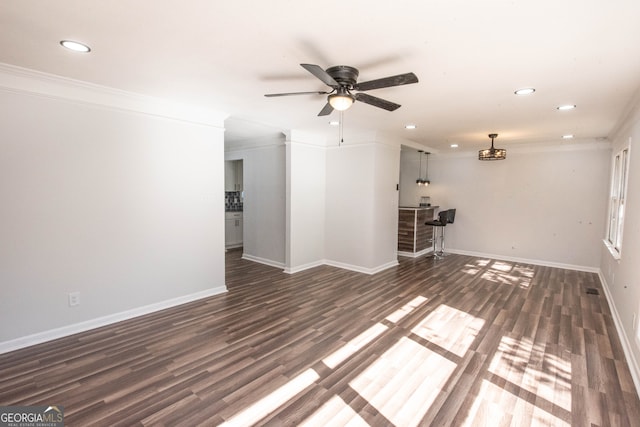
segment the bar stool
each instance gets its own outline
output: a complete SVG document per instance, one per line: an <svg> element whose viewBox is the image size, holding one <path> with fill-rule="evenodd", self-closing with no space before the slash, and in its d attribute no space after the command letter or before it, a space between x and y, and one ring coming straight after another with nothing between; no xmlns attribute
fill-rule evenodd
<svg viewBox="0 0 640 427"><path fill-rule="evenodd" d="M437 220L428 221L424 224L433 226L433 255L434 259L439 259L445 256L444 250L445 246L445 231L444 227L449 223L450 224L454 223L456 211L456 209L447 209L439 212ZM437 251L438 229L440 229L440 251Z"/></svg>

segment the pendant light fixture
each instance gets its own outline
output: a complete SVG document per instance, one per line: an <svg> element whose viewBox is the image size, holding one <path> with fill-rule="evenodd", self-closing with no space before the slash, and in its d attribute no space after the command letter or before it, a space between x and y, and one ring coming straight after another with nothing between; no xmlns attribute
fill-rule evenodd
<svg viewBox="0 0 640 427"><path fill-rule="evenodd" d="M420 162L419 167L419 173L417 181L416 179L416 183L418 186L422 186L421 169L422 153L425 151L421 150L418 150Z"/></svg>
<svg viewBox="0 0 640 427"><path fill-rule="evenodd" d="M425 152L426 158L425 178L423 181L423 185L426 186L430 185L430 181L428 178L428 166L429 152Z"/></svg>
<svg viewBox="0 0 640 427"><path fill-rule="evenodd" d="M499 134L493 133L488 135L491 140L491 148L487 149L479 150L479 157L478 155L479 160L502 160L506 159L506 149L500 149L494 148L494 140Z"/></svg>
<svg viewBox="0 0 640 427"><path fill-rule="evenodd" d="M422 169L422 153L424 153L424 151L422 150L418 150L420 158L419 169L419 175L417 181L416 179L416 184L419 186L428 186L431 182L427 179L422 179L422 173L421 175ZM428 154L431 154L427 152L427 175L426 175L428 178Z"/></svg>

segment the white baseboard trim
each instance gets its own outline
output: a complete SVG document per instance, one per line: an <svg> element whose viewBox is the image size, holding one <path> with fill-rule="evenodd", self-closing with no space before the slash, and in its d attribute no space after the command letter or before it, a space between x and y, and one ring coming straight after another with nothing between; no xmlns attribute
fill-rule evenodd
<svg viewBox="0 0 640 427"><path fill-rule="evenodd" d="M248 260L250 261L259 263L270 266L284 269L285 265L284 263L271 260L243 253L242 255L242 259Z"/></svg>
<svg viewBox="0 0 640 427"><path fill-rule="evenodd" d="M288 274L293 274L312 268L326 264L321 260L317 261L316 261L298 266L294 267L285 267L283 271Z"/></svg>
<svg viewBox="0 0 640 427"><path fill-rule="evenodd" d="M385 264L372 268L367 268L359 266L347 264L339 262L329 260L325 260L324 264L331 266L340 268L356 272L372 275L387 269L393 267L397 266L399 264L397 260L394 260Z"/></svg>
<svg viewBox="0 0 640 427"><path fill-rule="evenodd" d="M79 333L104 326L155 312L201 299L227 292L226 287L222 286L195 293L148 305L101 317L41 332L7 341L0 342L0 354L12 351Z"/></svg>
<svg viewBox="0 0 640 427"><path fill-rule="evenodd" d="M430 247L429 248L416 252L412 252L398 251L397 254L399 256L414 258L417 258L432 252L434 248Z"/></svg>
<svg viewBox="0 0 640 427"><path fill-rule="evenodd" d="M368 268L325 259L316 262L310 263L293 268L286 267L284 270L285 273L292 274L322 265L326 265L366 274L372 275L387 269L399 265L398 261L394 260L379 266L372 268Z"/></svg>
<svg viewBox="0 0 640 427"><path fill-rule="evenodd" d="M632 350L632 344L625 333L622 321L615 305L613 297L610 291L609 285L601 271L599 269L598 274L603 287L608 304L611 310L614 323L623 348L624 354L630 369L632 378L638 394L640 397L640 365L636 359Z"/></svg>
<svg viewBox="0 0 640 427"><path fill-rule="evenodd" d="M446 248L445 251L450 253L470 256L483 258L487 258L504 261L517 262L528 264L544 266L572 270L595 273L599 273L599 268L595 267L583 266L553 262L549 261L537 260L524 258L512 257L501 255L491 254Z"/></svg>
<svg viewBox="0 0 640 427"><path fill-rule="evenodd" d="M595 273L599 273L599 268L586 266L583 266L546 261L492 254L471 251L452 249L445 249L445 252L482 258L488 258L497 260L544 266L558 268ZM284 273L293 274L304 270L322 265L328 265L353 271L369 274L374 274L394 266L398 265L397 260L372 268L366 268L359 266L328 260L322 260L291 268L285 266ZM431 252L432 248L430 248L417 253L397 252L397 256L406 256L416 258Z"/></svg>

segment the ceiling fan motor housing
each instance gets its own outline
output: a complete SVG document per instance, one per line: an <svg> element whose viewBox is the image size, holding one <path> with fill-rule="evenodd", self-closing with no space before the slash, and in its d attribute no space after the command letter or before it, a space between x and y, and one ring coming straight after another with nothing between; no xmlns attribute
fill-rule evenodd
<svg viewBox="0 0 640 427"><path fill-rule="evenodd" d="M356 83L359 75L359 71L356 68L348 66L341 65L328 68L326 71L334 80L342 86L353 87Z"/></svg>

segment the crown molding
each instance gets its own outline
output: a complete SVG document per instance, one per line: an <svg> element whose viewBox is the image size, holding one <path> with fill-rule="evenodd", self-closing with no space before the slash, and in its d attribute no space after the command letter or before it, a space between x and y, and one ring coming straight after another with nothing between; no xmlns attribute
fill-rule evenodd
<svg viewBox="0 0 640 427"><path fill-rule="evenodd" d="M255 138L251 138L229 142L225 141L225 152L246 151L256 150L275 147L285 147L285 134L281 132L278 134Z"/></svg>
<svg viewBox="0 0 640 427"><path fill-rule="evenodd" d="M316 133L300 130L292 129L283 132L285 136L285 145L304 145L311 146L319 148L323 148L327 147L327 141L325 137Z"/></svg>
<svg viewBox="0 0 640 427"><path fill-rule="evenodd" d="M183 104L164 99L144 95L51 74L3 63L0 63L0 89L6 92L21 93L80 103L84 104L134 112L224 129L224 120L228 117L227 113L191 105Z"/></svg>
<svg viewBox="0 0 640 427"><path fill-rule="evenodd" d="M601 150L611 150L611 142L607 139L599 139L587 138L589 139L575 140L571 142L543 142L515 144L512 145L502 144L500 148L505 148L510 153L523 154L545 152L543 153L560 152L567 152ZM477 150L466 150L462 151L435 153L442 157L455 158L460 158L473 157L477 158L478 154Z"/></svg>
<svg viewBox="0 0 640 427"><path fill-rule="evenodd" d="M640 86L638 88L627 105L619 120L610 133L608 137L611 141L616 142L622 139L625 139L626 135L625 134L629 132L631 127L637 122L640 121Z"/></svg>

